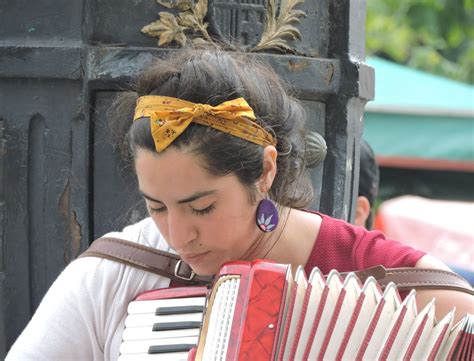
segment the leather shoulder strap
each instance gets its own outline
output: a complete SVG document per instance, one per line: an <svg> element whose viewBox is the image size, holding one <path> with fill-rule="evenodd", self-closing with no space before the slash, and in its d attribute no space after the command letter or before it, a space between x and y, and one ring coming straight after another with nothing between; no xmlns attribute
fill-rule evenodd
<svg viewBox="0 0 474 361"><path fill-rule="evenodd" d="M381 265L355 272L359 278L363 283L370 276L374 277L383 289L388 283L393 282L397 285L398 290L404 291L408 291L412 289L442 289L459 291L474 295L474 291L469 282L457 274L452 272L436 269L427 269L407 267L405 268L386 268Z"/></svg>
<svg viewBox="0 0 474 361"><path fill-rule="evenodd" d="M207 285L212 281L212 277L199 276L194 273L188 264L181 260L179 256L171 253L159 250L122 239L107 237L96 239L87 250L78 257L99 257L123 263L150 272L166 277L183 284L190 285Z"/></svg>
<svg viewBox="0 0 474 361"><path fill-rule="evenodd" d="M89 248L78 257L85 257L89 256L105 258L123 263L157 274L186 285L206 285L212 282L213 277L200 276L195 274L189 266L178 255L144 246L136 243L116 238L103 237L95 240ZM374 277L383 289L389 282L394 282L400 291L408 291L414 288L419 289L446 289L459 291L474 295L473 289L465 279L455 273L437 269L401 268L386 268L381 265L355 272L362 283L370 276Z"/></svg>

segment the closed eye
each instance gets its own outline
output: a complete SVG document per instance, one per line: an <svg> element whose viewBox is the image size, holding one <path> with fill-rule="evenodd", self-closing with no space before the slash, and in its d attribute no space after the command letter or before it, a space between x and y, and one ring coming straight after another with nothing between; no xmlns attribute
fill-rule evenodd
<svg viewBox="0 0 474 361"><path fill-rule="evenodd" d="M206 215L213 211L215 208L214 204L211 204L211 205L203 209L195 209L193 208L192 210L195 215L201 216Z"/></svg>
<svg viewBox="0 0 474 361"><path fill-rule="evenodd" d="M150 213L162 213L166 211L166 207L164 207L154 208L149 206L148 208L149 208Z"/></svg>

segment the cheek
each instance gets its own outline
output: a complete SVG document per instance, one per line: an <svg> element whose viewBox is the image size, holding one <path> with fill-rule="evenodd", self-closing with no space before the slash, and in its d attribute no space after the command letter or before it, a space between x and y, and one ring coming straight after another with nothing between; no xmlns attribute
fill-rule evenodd
<svg viewBox="0 0 474 361"><path fill-rule="evenodd" d="M151 217L156 226L163 237L167 240L169 239L168 234L168 226L166 217L157 215L150 214Z"/></svg>
<svg viewBox="0 0 474 361"><path fill-rule="evenodd" d="M205 236L202 240L211 239L215 240L215 243L222 245L222 248L234 248L247 247L249 242L251 242L255 237L255 232L258 231L254 217L250 209L246 212L237 214L235 212L222 214L216 217L205 226L201 228L201 230Z"/></svg>

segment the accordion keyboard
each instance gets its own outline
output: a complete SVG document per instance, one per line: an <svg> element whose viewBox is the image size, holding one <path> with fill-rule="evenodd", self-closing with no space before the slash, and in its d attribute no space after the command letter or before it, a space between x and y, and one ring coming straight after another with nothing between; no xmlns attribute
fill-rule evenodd
<svg viewBox="0 0 474 361"><path fill-rule="evenodd" d="M132 301L128 307L128 315L125 321L125 327L121 344L119 361L154 360L164 360L175 361L188 359L188 351L198 343L199 331L202 323L206 297L197 297L173 298L164 299Z"/></svg>

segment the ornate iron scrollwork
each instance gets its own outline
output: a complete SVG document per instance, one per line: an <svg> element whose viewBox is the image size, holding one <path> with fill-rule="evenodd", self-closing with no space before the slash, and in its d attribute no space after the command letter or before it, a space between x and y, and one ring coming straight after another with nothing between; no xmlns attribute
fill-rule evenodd
<svg viewBox="0 0 474 361"><path fill-rule="evenodd" d="M298 5L304 3L304 0L281 0L278 7L277 0L256 0L252 1L244 0L210 0L210 4L205 0L157 0L159 4L167 8L177 10L177 14L165 11L159 13L159 19L154 22L143 27L141 31L149 36L158 38L158 46L165 46L174 43L183 46L190 42L195 44L205 42L210 43L214 42L213 37L222 42L237 43L244 46L250 51L276 50L282 52L295 52L288 40L301 40L301 34L296 25L300 23L300 18L307 15L302 11L294 8ZM211 12L207 13L210 6Z"/></svg>

